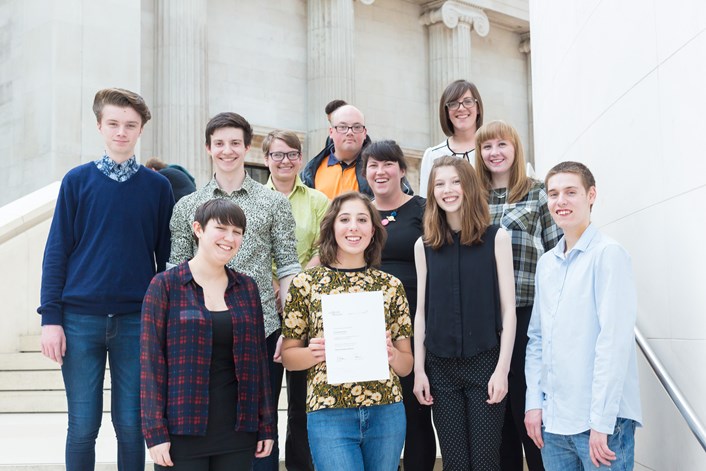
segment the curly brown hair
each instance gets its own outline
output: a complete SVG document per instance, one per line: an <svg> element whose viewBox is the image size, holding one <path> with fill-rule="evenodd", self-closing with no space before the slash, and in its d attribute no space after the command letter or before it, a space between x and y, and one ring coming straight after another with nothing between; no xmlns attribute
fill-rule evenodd
<svg viewBox="0 0 706 471"><path fill-rule="evenodd" d="M335 236L334 225L343 204L348 201L353 200L361 201L367 209L373 226L373 237L370 243L364 252L366 266L380 267L381 261L382 249L386 241L387 235L378 212L368 197L358 192L351 191L342 194L334 198L321 222L319 244L319 254L322 265L326 265L330 266L337 262L338 247Z"/></svg>

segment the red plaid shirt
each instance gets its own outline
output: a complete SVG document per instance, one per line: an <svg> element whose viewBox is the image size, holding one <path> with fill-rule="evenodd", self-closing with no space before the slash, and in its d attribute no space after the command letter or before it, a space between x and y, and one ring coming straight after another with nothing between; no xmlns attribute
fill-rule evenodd
<svg viewBox="0 0 706 471"><path fill-rule="evenodd" d="M169 434L204 436L207 428L209 392L209 373L212 349L212 320L210 312L205 309L203 290L193 279L188 263L184 262L171 270L157 274L151 282L143 302L140 357L141 371L141 402L142 428L148 447L170 441ZM233 323L235 374L238 381L238 397L235 431L258 432L258 440L274 438L275 412L273 408L270 391L266 343L260 298L256 283L249 277L226 268L229 281L225 293L225 300L231 314Z"/></svg>

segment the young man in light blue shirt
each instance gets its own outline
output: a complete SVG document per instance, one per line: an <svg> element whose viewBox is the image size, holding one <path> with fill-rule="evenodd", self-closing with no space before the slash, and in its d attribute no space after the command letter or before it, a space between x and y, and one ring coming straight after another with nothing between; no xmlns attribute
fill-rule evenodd
<svg viewBox="0 0 706 471"><path fill-rule="evenodd" d="M620 245L600 233L590 220L591 210L596 197L595 180L589 169L578 162L562 162L550 170L545 181L552 217L565 234L557 246L542 257L537 265L535 302L528 333L529 339L526 355L527 390L525 423L529 436L542 451L545 468L549 471L576 471L593 469L632 470L634 466L634 432L641 419L634 333L637 305L630 257Z"/></svg>

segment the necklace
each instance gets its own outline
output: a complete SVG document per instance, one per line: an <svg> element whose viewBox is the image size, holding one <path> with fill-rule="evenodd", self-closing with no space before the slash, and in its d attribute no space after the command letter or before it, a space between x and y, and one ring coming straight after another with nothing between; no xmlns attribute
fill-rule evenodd
<svg viewBox="0 0 706 471"><path fill-rule="evenodd" d="M383 219L382 218L381 222L383 226L387 226L389 223L394 222L396 221L397 211L393 210L390 214Z"/></svg>
<svg viewBox="0 0 706 471"><path fill-rule="evenodd" d="M496 197L500 199L504 199L506 197L507 193L507 189L499 193L497 189L492 189L493 193Z"/></svg>
<svg viewBox="0 0 706 471"><path fill-rule="evenodd" d="M391 223L396 221L396 216L397 218L399 208L406 203L406 198L404 194L401 194L401 199L399 199L399 204L397 204L397 208L391 211L389 215L382 218L381 223L384 227Z"/></svg>

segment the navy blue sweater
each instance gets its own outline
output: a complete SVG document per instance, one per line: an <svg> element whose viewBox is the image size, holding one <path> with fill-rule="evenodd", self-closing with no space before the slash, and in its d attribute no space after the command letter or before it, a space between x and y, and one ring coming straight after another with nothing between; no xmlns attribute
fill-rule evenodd
<svg viewBox="0 0 706 471"><path fill-rule="evenodd" d="M42 317L42 325L62 325L63 312L94 315L122 314L140 311L144 295L151 280L157 271L163 271L170 252L170 238L169 223L174 203L171 187L167 179L143 166L126 182L116 182L97 169L95 163L91 162L77 167L68 172L62 182L44 254L41 293L41 305L38 310Z"/></svg>

